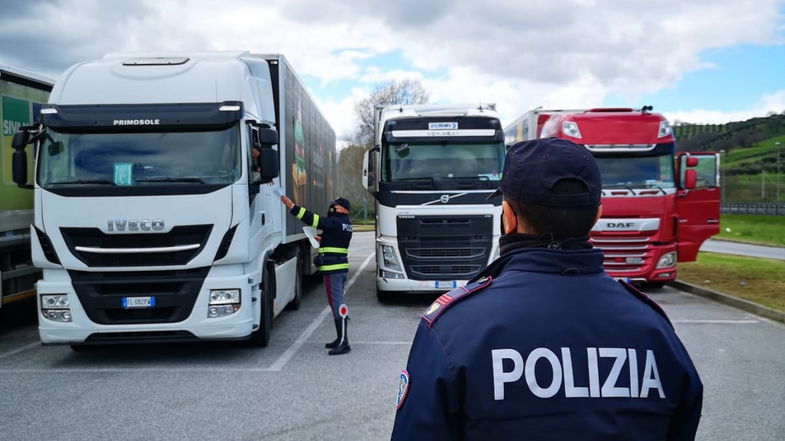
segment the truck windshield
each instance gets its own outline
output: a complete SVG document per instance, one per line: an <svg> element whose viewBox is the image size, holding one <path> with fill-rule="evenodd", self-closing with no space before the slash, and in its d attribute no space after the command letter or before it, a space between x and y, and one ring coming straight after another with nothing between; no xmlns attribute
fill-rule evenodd
<svg viewBox="0 0 785 441"><path fill-rule="evenodd" d="M664 155L660 156L640 157L627 156L596 157L601 174L603 188L667 188L675 186L674 182L673 159L672 155Z"/></svg>
<svg viewBox="0 0 785 441"><path fill-rule="evenodd" d="M431 181L452 180L500 181L501 177L505 152L503 143L499 142L483 143L466 143L437 142L433 143L394 143L386 145L383 152L382 181L389 182L402 182L416 180L427 180Z"/></svg>
<svg viewBox="0 0 785 441"><path fill-rule="evenodd" d="M231 184L241 177L239 126L235 125L227 129L218 131L139 133L60 133L49 129L40 147L39 154L38 182L44 189L72 185L124 186L203 184Z"/></svg>

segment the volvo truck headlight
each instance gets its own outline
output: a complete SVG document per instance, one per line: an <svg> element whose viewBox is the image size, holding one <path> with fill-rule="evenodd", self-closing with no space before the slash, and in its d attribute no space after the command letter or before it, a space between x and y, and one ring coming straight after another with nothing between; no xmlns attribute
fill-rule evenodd
<svg viewBox="0 0 785 441"><path fill-rule="evenodd" d="M210 291L209 304L207 314L208 318L213 318L220 317L232 314L236 312L240 309L241 297L241 289L214 289Z"/></svg>
<svg viewBox="0 0 785 441"><path fill-rule="evenodd" d="M664 120L660 122L658 133L658 137L660 138L671 135L672 133L672 129L668 121Z"/></svg>
<svg viewBox="0 0 785 441"><path fill-rule="evenodd" d="M384 278L385 279L404 279L404 275L402 273L398 272L388 271L380 269L379 272L380 277Z"/></svg>
<svg viewBox="0 0 785 441"><path fill-rule="evenodd" d="M657 269L672 267L675 265L676 259L676 252L668 252L660 257L656 266Z"/></svg>
<svg viewBox="0 0 785 441"><path fill-rule="evenodd" d="M576 122L572 121L564 121L562 124L562 130L565 135L575 138L581 138L582 136L580 131Z"/></svg>
<svg viewBox="0 0 785 441"><path fill-rule="evenodd" d="M70 310L70 303L66 294L49 294L41 296L41 312L44 317L50 320L62 322L72 322L72 316Z"/></svg>
<svg viewBox="0 0 785 441"><path fill-rule="evenodd" d="M382 250L383 262L384 266L391 269L400 271L401 269L396 256L395 251L393 247L389 245L381 245Z"/></svg>

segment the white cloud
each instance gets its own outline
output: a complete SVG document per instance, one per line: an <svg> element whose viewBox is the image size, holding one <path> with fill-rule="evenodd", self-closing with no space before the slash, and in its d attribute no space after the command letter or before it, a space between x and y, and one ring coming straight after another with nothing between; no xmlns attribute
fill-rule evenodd
<svg viewBox="0 0 785 441"><path fill-rule="evenodd" d="M694 109L682 111L668 112L665 113L666 118L673 122L699 123L710 124L720 124L735 121L742 121L751 118L765 116L770 112L781 113L785 112L785 90L781 90L774 93L761 96L754 106L750 108L727 112L705 109Z"/></svg>
<svg viewBox="0 0 785 441"><path fill-rule="evenodd" d="M339 2L319 2L310 0L224 1L219 3L205 0L134 1L68 0L51 1L11 0L0 20L0 61L54 77L70 64L110 52L174 50L245 50L285 54L299 74L317 77L325 88L337 81L351 81L368 90L375 83L391 79L420 78L436 102L497 102L504 123L534 107L582 107L599 105L609 93L637 102L637 97L674 85L686 72L709 67L699 56L703 50L743 44L780 44L781 0L756 0L754 7L738 0L671 0L621 2L610 0L578 0L555 2L492 0L481 2L469 0L351 0ZM341 139L353 134L353 105L363 92L357 88L348 95L322 104L322 109ZM391 54L401 54L408 66L373 65L373 57ZM689 115L720 119L721 112L693 110Z"/></svg>

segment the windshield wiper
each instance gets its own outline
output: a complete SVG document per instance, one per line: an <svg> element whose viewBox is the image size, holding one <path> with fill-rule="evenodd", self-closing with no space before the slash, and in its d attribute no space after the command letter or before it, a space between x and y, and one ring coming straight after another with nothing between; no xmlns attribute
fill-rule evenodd
<svg viewBox="0 0 785 441"><path fill-rule="evenodd" d="M625 183L618 183L616 184L605 186L605 188L624 188L628 190L634 194L635 192L633 188L629 185Z"/></svg>
<svg viewBox="0 0 785 441"><path fill-rule="evenodd" d="M461 180L469 180L490 181L489 177L484 175L477 175L475 176L463 176L451 177L448 179Z"/></svg>
<svg viewBox="0 0 785 441"><path fill-rule="evenodd" d="M178 178L168 177L163 178L159 178L137 179L134 181L138 182L157 183L161 182L168 183L172 182L193 183L205 183L204 179L193 177L182 177Z"/></svg>
<svg viewBox="0 0 785 441"><path fill-rule="evenodd" d="M115 184L111 181L107 180L74 180L70 181L65 181L53 182L48 185L69 185L88 184L111 185Z"/></svg>

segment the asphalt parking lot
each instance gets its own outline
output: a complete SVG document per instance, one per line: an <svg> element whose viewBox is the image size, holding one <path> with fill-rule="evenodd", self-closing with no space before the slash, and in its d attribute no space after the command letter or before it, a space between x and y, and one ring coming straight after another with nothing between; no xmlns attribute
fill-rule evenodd
<svg viewBox="0 0 785 441"><path fill-rule="evenodd" d="M0 416L0 440L87 440L98 439L135 440L176 439L201 440L373 440L388 439L394 416L398 372L404 367L419 315L435 296L404 297L384 304L377 302L374 289L373 233L356 233L350 252L351 267L347 296L352 318L349 331L352 350L347 356L329 357L322 345L335 337L320 283L309 283L301 310L282 314L276 321L271 343L266 349L250 348L238 343L115 346L76 353L67 346L41 346L38 339L32 302L2 309L0 313ZM692 356L705 384L704 411L698 440L781 440L785 431L785 326L666 287L649 293L665 308Z"/></svg>

